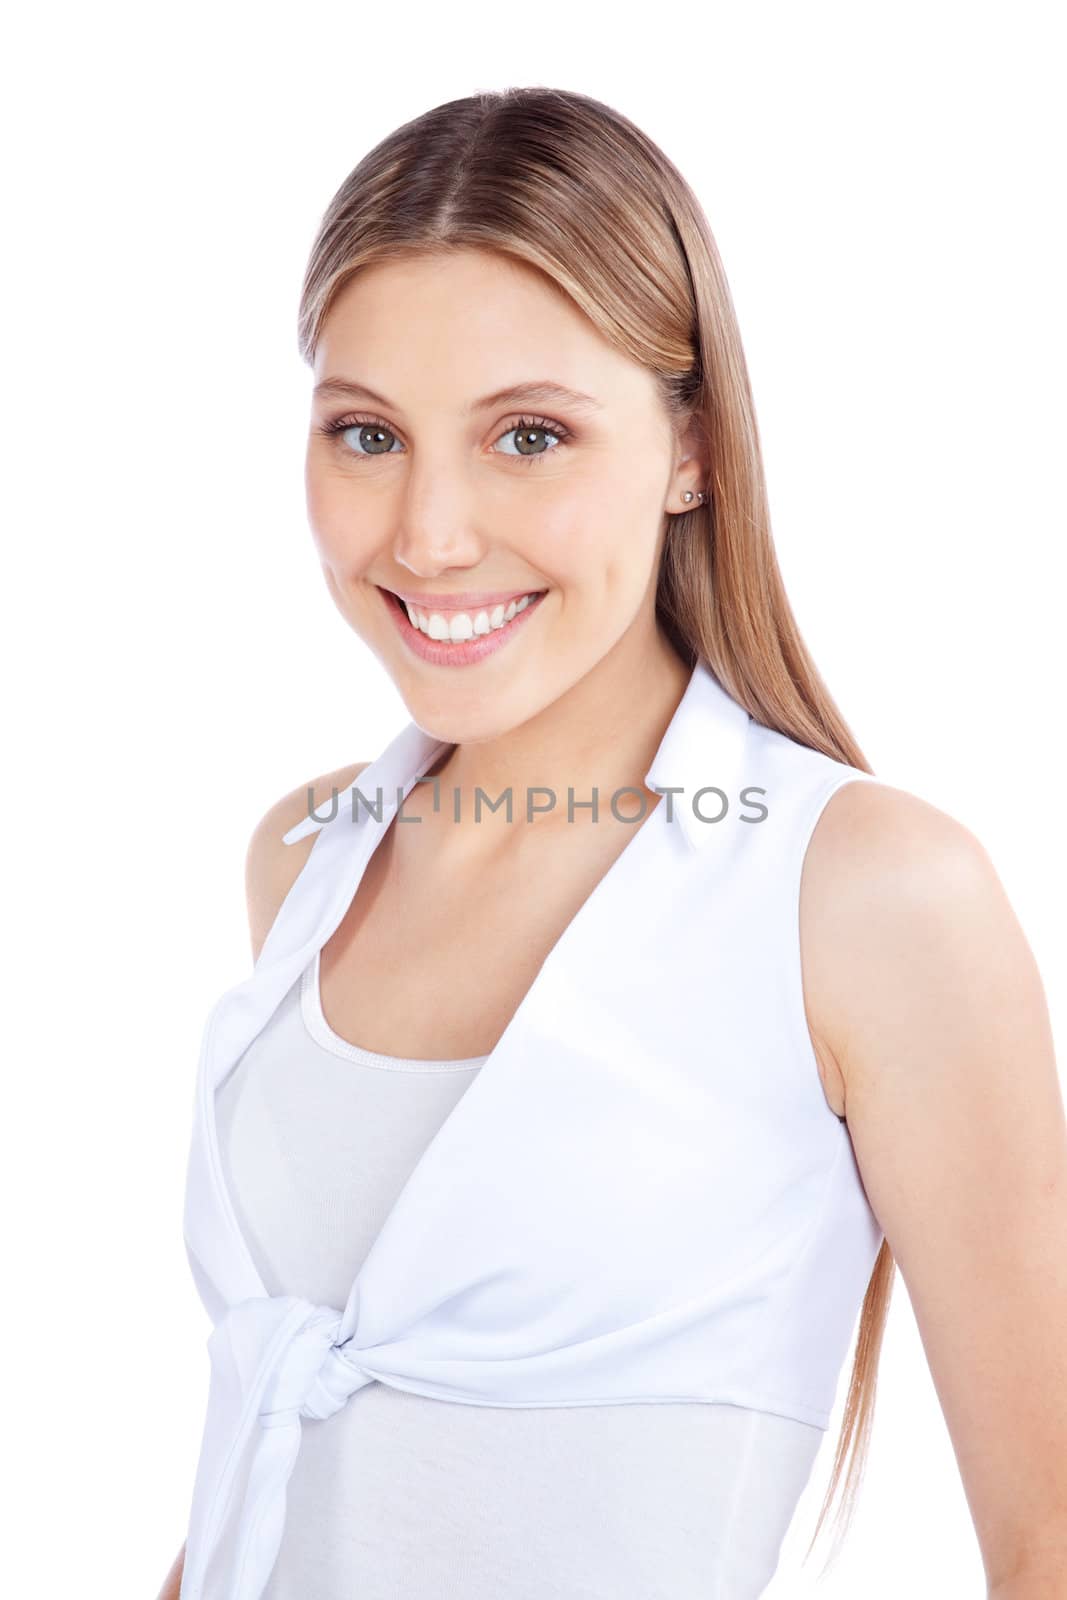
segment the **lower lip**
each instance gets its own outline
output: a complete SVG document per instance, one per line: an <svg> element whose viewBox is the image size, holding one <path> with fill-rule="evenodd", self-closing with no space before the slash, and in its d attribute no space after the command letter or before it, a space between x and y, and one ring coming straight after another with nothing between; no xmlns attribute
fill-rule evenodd
<svg viewBox="0 0 1067 1600"><path fill-rule="evenodd" d="M544 594L531 598L525 608L501 627L461 642L449 643L432 639L412 625L402 602L388 590L379 590L401 635L410 650L423 660L435 665L448 666L463 666L477 663L501 649L516 635L539 606Z"/></svg>

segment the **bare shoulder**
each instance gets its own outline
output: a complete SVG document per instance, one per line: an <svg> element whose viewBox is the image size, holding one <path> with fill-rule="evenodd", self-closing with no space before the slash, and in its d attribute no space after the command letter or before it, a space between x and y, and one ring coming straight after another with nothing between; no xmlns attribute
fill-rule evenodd
<svg viewBox="0 0 1067 1600"><path fill-rule="evenodd" d="M959 961L966 940L982 939L991 950L1013 915L986 850L967 826L916 795L880 782L858 781L839 788L823 808L808 845L801 882L800 925L806 1011L827 1098L838 1115L844 1115L850 1071L857 1072L864 1055L864 1031L874 1019L918 1002L922 978L949 971L953 946Z"/></svg>
<svg viewBox="0 0 1067 1600"><path fill-rule="evenodd" d="M848 1132L868 1200L903 1276L972 1510L992 1594L1016 1577L1051 1580L1046 1593L1060 1592L1067 1482L1067 1387L1062 1378L1067 1315L1067 1129L1049 1013L1038 964L986 850L964 825L913 795L869 782L845 785L828 801L809 842L801 911L810 1025L840 1070Z"/></svg>
<svg viewBox="0 0 1067 1600"><path fill-rule="evenodd" d="M245 883L253 958L257 958L280 907L307 859L317 835L312 834L289 845L283 843L284 835L307 816L310 810L328 806L332 792L345 790L369 763L363 762L349 765L303 783L283 796L272 805L255 826L248 845L245 866Z"/></svg>

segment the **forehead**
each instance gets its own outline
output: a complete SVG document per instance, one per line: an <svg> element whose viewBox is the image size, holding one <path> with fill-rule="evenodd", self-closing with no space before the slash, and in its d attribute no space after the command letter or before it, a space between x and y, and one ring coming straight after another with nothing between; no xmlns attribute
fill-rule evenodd
<svg viewBox="0 0 1067 1600"><path fill-rule="evenodd" d="M476 396L531 379L546 379L596 396L607 411L655 404L653 376L609 343L575 303L546 275L524 263L489 251L464 250L440 252L363 267L340 291L322 323L313 365L316 382L327 376L352 379L404 403L435 398L459 405Z"/></svg>

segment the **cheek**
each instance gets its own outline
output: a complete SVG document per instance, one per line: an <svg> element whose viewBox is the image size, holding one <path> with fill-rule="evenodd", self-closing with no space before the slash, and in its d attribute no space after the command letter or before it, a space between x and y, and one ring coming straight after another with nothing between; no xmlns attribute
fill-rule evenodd
<svg viewBox="0 0 1067 1600"><path fill-rule="evenodd" d="M309 471L306 476L306 506L308 523L320 560L342 577L358 573L373 557L380 541L374 522L373 506L365 506L355 515L349 486L330 477Z"/></svg>
<svg viewBox="0 0 1067 1600"><path fill-rule="evenodd" d="M561 495L558 505L540 504L532 528L523 534L523 553L530 565L558 584L602 593L606 590L618 595L642 593L657 555L662 511L662 484L650 484L647 493L635 492L632 477L626 481L601 482L594 493Z"/></svg>

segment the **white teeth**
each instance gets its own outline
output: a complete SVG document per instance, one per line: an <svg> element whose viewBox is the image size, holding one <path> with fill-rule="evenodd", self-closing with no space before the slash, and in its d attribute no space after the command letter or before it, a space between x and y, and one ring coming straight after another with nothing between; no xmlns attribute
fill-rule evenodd
<svg viewBox="0 0 1067 1600"><path fill-rule="evenodd" d="M448 618L437 612L425 613L417 610L407 602L402 602L412 624L433 640L448 642L463 642L474 636L498 630L512 620L517 613L525 609L536 596L532 593L510 602L506 605L498 604L489 611L483 609L475 613L454 613Z"/></svg>

